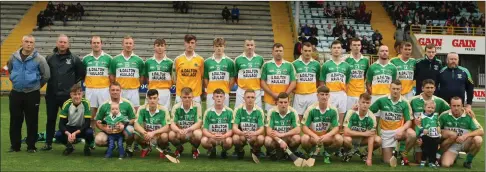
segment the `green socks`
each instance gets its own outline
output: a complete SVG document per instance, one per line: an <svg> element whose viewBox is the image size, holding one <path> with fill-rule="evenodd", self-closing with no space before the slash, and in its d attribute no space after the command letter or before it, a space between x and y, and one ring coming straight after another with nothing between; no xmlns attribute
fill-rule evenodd
<svg viewBox="0 0 486 172"><path fill-rule="evenodd" d="M474 157L474 155L468 154L467 153L466 162L472 162L472 161Z"/></svg>

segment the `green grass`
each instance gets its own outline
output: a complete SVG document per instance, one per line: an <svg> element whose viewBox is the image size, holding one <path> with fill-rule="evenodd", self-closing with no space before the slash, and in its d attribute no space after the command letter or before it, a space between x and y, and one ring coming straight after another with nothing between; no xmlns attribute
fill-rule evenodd
<svg viewBox="0 0 486 172"><path fill-rule="evenodd" d="M82 145L78 144L74 153L67 157L61 155L65 147L60 144L54 144L54 150L47 152L39 152L32 154L27 153L25 144L22 145L22 151L17 153L8 153L7 151L10 145L9 134L8 135L9 124L8 97L1 97L1 131L1 171L8 171L20 170L25 171L112 171L183 171L288 171L393 171L435 171L429 168L409 167L402 167L392 168L387 165L380 162L381 156L379 152L375 152L372 167L368 167L355 156L350 162L346 163L341 162L336 158L331 158L332 165L324 165L322 157L318 157L315 166L311 168L300 168L296 167L289 161L280 161L274 162L267 159L261 159L261 164L254 164L249 156L248 151L244 160L237 160L231 157L225 160L219 159L209 159L206 155L206 150L200 148L201 154L199 159L193 160L190 151L190 144L185 145L186 150L183 154L180 160L181 164L172 164L164 160L158 159L158 154L154 152L144 159L139 158L139 152L133 158L121 160L114 158L106 160L103 159L105 148L98 147L93 152L91 157L84 157L82 151ZM466 171L484 171L484 149L480 150L473 163L473 169ZM39 117L39 131L45 131L46 113L44 99L42 99ZM467 170L461 166L466 156L462 156L454 167L448 169L440 168L441 171L452 171ZM484 108L474 109L480 123L484 125L484 116L485 112ZM44 143L37 143L37 148L40 149ZM23 136L26 136L26 130L24 125L23 132ZM228 151L231 155L232 150Z"/></svg>

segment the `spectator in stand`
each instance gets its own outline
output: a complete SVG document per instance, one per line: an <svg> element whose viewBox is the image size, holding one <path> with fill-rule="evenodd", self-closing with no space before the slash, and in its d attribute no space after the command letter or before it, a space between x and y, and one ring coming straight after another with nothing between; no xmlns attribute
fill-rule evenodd
<svg viewBox="0 0 486 172"><path fill-rule="evenodd" d="M76 6L71 3L67 6L67 11L66 9L67 13L68 19L70 18L73 19L76 12Z"/></svg>
<svg viewBox="0 0 486 172"><path fill-rule="evenodd" d="M334 37L338 37L342 35L342 29L340 28L340 24L336 25L332 30L332 36Z"/></svg>
<svg viewBox="0 0 486 172"><path fill-rule="evenodd" d="M80 21L82 20L82 16L84 16L85 11L83 6L79 3L77 3L76 8L75 19L76 19Z"/></svg>
<svg viewBox="0 0 486 172"><path fill-rule="evenodd" d="M236 19L237 23L239 23L239 19L240 13L239 9L235 6L237 5L234 5L232 11L231 10L232 18L232 22L233 24Z"/></svg>
<svg viewBox="0 0 486 172"><path fill-rule="evenodd" d="M397 27L394 35L394 39L396 42L400 42L403 41L404 37L404 31L401 27L401 25L397 25L399 26Z"/></svg>
<svg viewBox="0 0 486 172"><path fill-rule="evenodd" d="M353 26L349 26L349 30L348 28L347 33L351 36L348 36L352 38L356 37L356 31L355 31Z"/></svg>
<svg viewBox="0 0 486 172"><path fill-rule="evenodd" d="M301 36L298 38L302 40L302 42L308 42L308 38L306 37L304 33L301 33Z"/></svg>
<svg viewBox="0 0 486 172"><path fill-rule="evenodd" d="M224 21L227 23L229 22L229 19L231 15L231 13L227 7L226 5L225 7L222 11L222 16Z"/></svg>
<svg viewBox="0 0 486 172"><path fill-rule="evenodd" d="M381 42L383 38L383 37L379 31L378 30L374 30L376 31L372 34L372 38L373 42L374 42L378 41L380 45L381 43Z"/></svg>
<svg viewBox="0 0 486 172"><path fill-rule="evenodd" d="M366 6L364 2L361 2L359 6L359 10L361 14L364 14L366 9Z"/></svg>
<svg viewBox="0 0 486 172"><path fill-rule="evenodd" d="M484 30L481 25L478 25L478 26L475 31L475 35L484 35Z"/></svg>
<svg viewBox="0 0 486 172"><path fill-rule="evenodd" d="M470 23L466 23L464 28L463 29L464 34L466 35L470 35L472 32L472 28L470 27Z"/></svg>
<svg viewBox="0 0 486 172"><path fill-rule="evenodd" d="M180 9L181 13L186 13L187 15L189 8L189 2L187 1L182 1L180 4Z"/></svg>
<svg viewBox="0 0 486 172"><path fill-rule="evenodd" d="M299 37L297 42L295 43L294 48L294 59L298 59L302 53L301 50L302 52L302 39Z"/></svg>
<svg viewBox="0 0 486 172"><path fill-rule="evenodd" d="M312 45L317 46L318 44L318 38L317 40L316 35L313 34L308 40L308 43L309 41Z"/></svg>
<svg viewBox="0 0 486 172"><path fill-rule="evenodd" d="M301 33L304 33L306 37L307 36L310 36L311 35L311 31L310 27L306 24L307 25L302 25L301 29Z"/></svg>
<svg viewBox="0 0 486 172"><path fill-rule="evenodd" d="M361 52L362 50L362 54L372 54L368 51L369 49L369 44L370 44L368 40L367 41L367 36L363 36L362 40L361 38L362 47Z"/></svg>
<svg viewBox="0 0 486 172"><path fill-rule="evenodd" d="M334 17L336 18L340 18L342 14L341 13L341 8L339 7L337 7L334 12Z"/></svg>
<svg viewBox="0 0 486 172"><path fill-rule="evenodd" d="M174 12L178 12L179 11L181 2L179 1L173 1L173 6Z"/></svg>
<svg viewBox="0 0 486 172"><path fill-rule="evenodd" d="M333 35L333 31L332 26L331 24L327 24L329 25L325 28L324 29L324 35L327 36L328 36L328 37Z"/></svg>
<svg viewBox="0 0 486 172"><path fill-rule="evenodd" d="M370 24L372 15L372 11L370 10L367 14L366 12L366 17L365 22L366 24Z"/></svg>
<svg viewBox="0 0 486 172"><path fill-rule="evenodd" d="M334 14L329 5L328 3L327 5L324 9L323 12L324 10L324 16L326 17L330 17Z"/></svg>
<svg viewBox="0 0 486 172"><path fill-rule="evenodd" d="M51 29L51 27L49 25L48 20L44 15L44 11L41 11L37 16L37 30L42 31L42 28L46 26L50 27L49 28L49 32Z"/></svg>
<svg viewBox="0 0 486 172"><path fill-rule="evenodd" d="M315 24L312 24L310 29L311 31L311 35L316 35L317 37L318 33L318 29L317 29Z"/></svg>

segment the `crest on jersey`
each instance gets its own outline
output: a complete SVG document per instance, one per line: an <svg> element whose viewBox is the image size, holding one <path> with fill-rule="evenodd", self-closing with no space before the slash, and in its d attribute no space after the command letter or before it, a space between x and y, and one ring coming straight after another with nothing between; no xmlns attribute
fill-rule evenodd
<svg viewBox="0 0 486 172"><path fill-rule="evenodd" d="M71 59L66 59L66 64L71 64Z"/></svg>
<svg viewBox="0 0 486 172"><path fill-rule="evenodd" d="M457 74L458 79L461 79L462 78L462 74Z"/></svg>
<svg viewBox="0 0 486 172"><path fill-rule="evenodd" d="M128 62L126 62L124 63L125 67L129 67L130 65L130 63Z"/></svg>
<svg viewBox="0 0 486 172"><path fill-rule="evenodd" d="M159 66L157 66L157 70L160 70L161 67Z"/></svg>
<svg viewBox="0 0 486 172"><path fill-rule="evenodd" d="M434 70L438 70L438 65L434 65Z"/></svg>
<svg viewBox="0 0 486 172"><path fill-rule="evenodd" d="M248 65L249 68L252 68L252 64L250 62Z"/></svg>

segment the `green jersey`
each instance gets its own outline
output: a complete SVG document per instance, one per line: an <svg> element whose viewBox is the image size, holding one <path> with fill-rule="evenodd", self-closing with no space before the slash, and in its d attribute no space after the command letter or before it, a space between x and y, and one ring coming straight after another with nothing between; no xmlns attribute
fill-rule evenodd
<svg viewBox="0 0 486 172"><path fill-rule="evenodd" d="M449 130L455 132L460 136L478 129L482 129L482 127L477 120L472 118L469 116L464 112L461 116L457 118L453 116L452 112L449 110L450 111L443 112L439 117L439 121L441 129Z"/></svg>
<svg viewBox="0 0 486 172"><path fill-rule="evenodd" d="M82 127L85 121L85 119L90 119L91 117L90 106L89 101L83 98L80 104L76 106L73 104L72 99L68 99L63 105L60 112L59 113L59 117L62 118L67 118L68 120L67 126Z"/></svg>
<svg viewBox="0 0 486 172"><path fill-rule="evenodd" d="M261 88L260 83L261 73L261 69L264 63L264 60L262 56L256 54L255 53L253 57L249 58L244 55L246 54L242 54L235 59L235 71L237 74L237 81L238 87L239 87L245 90L250 89L256 90L260 90Z"/></svg>
<svg viewBox="0 0 486 172"><path fill-rule="evenodd" d="M375 130L377 124L375 115L369 110L368 111L363 117L360 116L358 111L350 110L348 110L345 116L347 117L344 120L343 126L347 127L352 130L354 131L363 132L373 130Z"/></svg>
<svg viewBox="0 0 486 172"><path fill-rule="evenodd" d="M350 68L351 72L350 79L347 90L347 96L358 97L363 93L365 92L365 75L367 70L369 66L369 60L367 57L363 57L363 56L358 60L354 59L351 55L344 61L347 62L350 66Z"/></svg>
<svg viewBox="0 0 486 172"><path fill-rule="evenodd" d="M440 127L439 122L439 117L438 113L434 113L429 115L425 115L425 113L420 113L422 114L418 117L421 119L421 124L420 126L416 126L415 129L417 136L422 136L423 134L423 130L428 130L428 132L427 136L434 138L440 137L440 133L439 128Z"/></svg>
<svg viewBox="0 0 486 172"><path fill-rule="evenodd" d="M395 58L390 61L390 62L396 66L398 74L397 76L399 81L401 81L402 85L402 89L401 94L404 95L412 91L414 84L414 72L416 61L414 58L410 58L406 61L404 61L400 58Z"/></svg>
<svg viewBox="0 0 486 172"><path fill-rule="evenodd" d="M135 119L135 115L133 106L129 100L122 98L121 97L119 104L120 114L127 117L130 120ZM97 113L95 120L103 120L105 117L110 115L111 109L111 100L109 100L101 105Z"/></svg>
<svg viewBox="0 0 486 172"><path fill-rule="evenodd" d="M293 108L289 106L285 115L281 115L278 111L277 107L272 108L270 111L268 111L266 127L268 127L280 133L284 133L288 132L294 128L299 127L300 127L299 119L298 114Z"/></svg>
<svg viewBox="0 0 486 172"><path fill-rule="evenodd" d="M118 55L114 57L111 63L110 70L109 74L117 76L116 77L116 81L120 83L122 89L139 89L140 85L139 77L144 75L144 61L138 56L132 53L129 58L125 58L123 54Z"/></svg>
<svg viewBox="0 0 486 172"><path fill-rule="evenodd" d="M290 82L294 81L296 80L294 67L291 63L284 60L281 61L283 62L279 65L278 66L274 60L270 60L263 65L262 70L261 80L263 80L267 84L269 89L273 92L276 93L285 92L290 84ZM273 105L275 105L275 101L273 97L269 94L264 94L264 102Z"/></svg>
<svg viewBox="0 0 486 172"><path fill-rule="evenodd" d="M232 128L233 110L232 110L228 107L224 107L222 110L221 114L217 113L215 108L213 107L214 108L207 109L204 114L203 124L205 129L212 133L217 133L224 134L230 131Z"/></svg>
<svg viewBox="0 0 486 172"><path fill-rule="evenodd" d="M325 111L320 110L319 105L319 103L314 103L314 104L307 108L307 109L304 113L303 117L301 121L301 124L306 126L310 129L316 134L320 136L325 134L330 131L335 127L339 126L338 120L339 118L337 109L333 107L328 106L325 110Z"/></svg>
<svg viewBox="0 0 486 172"><path fill-rule="evenodd" d="M321 71L320 78L319 80L325 82L327 87L329 88L331 92L340 91L345 91L346 89L346 85L349 83L350 79L351 69L350 65L346 62L342 61L338 64L333 60L329 60L323 64Z"/></svg>
<svg viewBox="0 0 486 172"><path fill-rule="evenodd" d="M321 68L319 62L311 58L309 62L305 63L302 57L301 57L292 63L296 71L296 86L295 91L294 89L295 94L307 94L316 93L317 89L316 85L318 80L320 76L320 70Z"/></svg>
<svg viewBox="0 0 486 172"><path fill-rule="evenodd" d="M367 83L371 83L372 91L371 89L372 95L383 95L388 94L390 93L389 89L391 82L397 78L397 68L391 63L385 64L387 65L382 65L377 61L369 67L369 68L366 75L366 79Z"/></svg>
<svg viewBox="0 0 486 172"><path fill-rule="evenodd" d="M379 98L371 105L369 109L374 113L381 111L380 122L380 128L383 130L395 130L403 126L406 121L413 119L411 115L411 108L408 102L402 97L396 102L393 102L390 95L386 95Z"/></svg>
<svg viewBox="0 0 486 172"><path fill-rule="evenodd" d="M102 52L100 56L96 57L91 53L83 57L83 63L86 68L86 75L84 83L87 88L105 88L109 87L110 84L109 79L109 70L112 58L109 54Z"/></svg>
<svg viewBox="0 0 486 172"><path fill-rule="evenodd" d="M235 77L235 72L234 63L232 59L228 57L224 56L218 61L213 57L207 58L204 63L204 73L203 77L208 80L207 88L206 92L211 95L215 90L219 88L223 89L224 92L229 94L230 91L232 86L230 86L230 79Z"/></svg>
<svg viewBox="0 0 486 172"><path fill-rule="evenodd" d="M110 130L116 129L115 128L115 126L119 123L124 123L129 122L128 118L120 113L116 114L116 115L111 113L110 114L104 117L103 119L106 123L106 124Z"/></svg>
<svg viewBox="0 0 486 172"><path fill-rule="evenodd" d="M166 57L159 61L154 57L152 57L145 62L144 71L144 76L149 79L148 80L148 89L170 89L172 86L172 76L171 76L173 68L173 64L174 64L172 60Z"/></svg>
<svg viewBox="0 0 486 172"><path fill-rule="evenodd" d="M176 124L179 128L184 129L186 129L190 127L196 123L200 121L202 121L202 109L200 104L196 102L193 101L191 105L188 110L184 109L182 101L174 105L171 112L171 122L172 124Z"/></svg>
<svg viewBox="0 0 486 172"><path fill-rule="evenodd" d="M233 118L232 122L233 124L237 124L241 130L241 131L245 132L250 131L257 131L259 128L264 126L264 113L262 109L255 105L254 105L252 110L250 111L247 110L245 104L242 104L234 110Z"/></svg>
<svg viewBox="0 0 486 172"><path fill-rule="evenodd" d="M419 95L412 97L409 103L412 109L412 112L415 118L421 117L420 116L425 109L425 105L424 104L425 102L422 96L423 93ZM437 97L433 95L432 98L436 105L435 110L436 113L440 114L450 109L450 107L448 103L446 101L439 97Z"/></svg>
<svg viewBox="0 0 486 172"><path fill-rule="evenodd" d="M158 105L154 113L152 114L149 109L149 105L147 104L140 107L139 108L137 114L138 117L137 122L140 125L148 132L157 130L169 124L170 124L170 114L168 110L165 107Z"/></svg>

